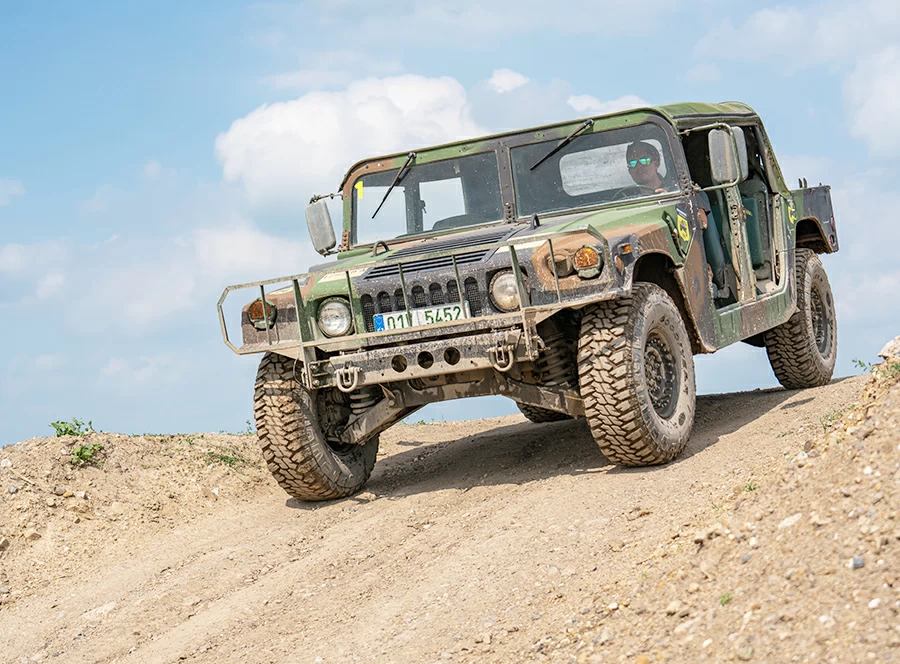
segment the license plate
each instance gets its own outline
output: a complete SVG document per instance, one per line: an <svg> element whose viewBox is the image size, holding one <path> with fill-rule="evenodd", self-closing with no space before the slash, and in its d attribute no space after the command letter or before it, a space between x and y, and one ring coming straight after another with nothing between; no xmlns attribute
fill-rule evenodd
<svg viewBox="0 0 900 664"><path fill-rule="evenodd" d="M469 317L468 303L453 303L445 305L411 310L411 321L408 312L404 311L374 315L374 326L376 332L401 329L444 322L449 322L464 319Z"/></svg>

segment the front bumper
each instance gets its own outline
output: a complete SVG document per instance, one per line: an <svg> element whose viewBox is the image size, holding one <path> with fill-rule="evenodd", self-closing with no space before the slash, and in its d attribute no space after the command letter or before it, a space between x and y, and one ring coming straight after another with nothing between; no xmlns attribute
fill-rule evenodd
<svg viewBox="0 0 900 664"><path fill-rule="evenodd" d="M532 359L524 341L524 334L520 328L452 338L434 340L337 355L322 361L311 362L309 368L310 387L317 388L335 386L347 392L369 385L419 379L427 382L431 378L474 370L493 369L502 372L510 371L516 362Z"/></svg>

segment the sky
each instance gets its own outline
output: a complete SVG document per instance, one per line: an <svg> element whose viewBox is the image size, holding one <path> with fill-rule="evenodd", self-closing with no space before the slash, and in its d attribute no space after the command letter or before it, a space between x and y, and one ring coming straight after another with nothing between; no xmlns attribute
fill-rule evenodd
<svg viewBox="0 0 900 664"><path fill-rule="evenodd" d="M296 2L0 2L0 445L52 433L49 422L77 417L107 431L150 433L244 430L252 416L252 387L258 356L236 356L222 344L215 305L225 285L303 271L321 260L309 243L302 210L312 194L334 191L347 167L362 157L653 103L742 100L760 113L789 184L802 177L832 185L841 252L823 259L838 303L838 377L860 372L854 361L874 362L881 347L900 332L900 229L895 210L900 191L900 5L894 0L807 3L652 0L631 4L605 0L547 3L528 0L351 3L340 0ZM696 361L699 393L749 390L777 385L763 350L739 344ZM495 397L433 405L414 416L428 421L515 413L512 401Z"/></svg>

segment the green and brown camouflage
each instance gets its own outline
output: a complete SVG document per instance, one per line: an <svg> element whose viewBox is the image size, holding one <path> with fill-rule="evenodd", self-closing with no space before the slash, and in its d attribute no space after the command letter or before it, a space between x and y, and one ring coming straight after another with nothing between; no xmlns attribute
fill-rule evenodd
<svg viewBox="0 0 900 664"><path fill-rule="evenodd" d="M682 313L694 353L710 353L739 341L759 345L762 333L787 321L795 309L794 248L807 247L821 254L839 250L828 185L787 187L759 116L745 103L721 103L684 103L626 111L436 146L415 151L415 167L487 153L496 154L502 215L482 223L360 243L354 217L354 190L361 177L401 170L411 154L406 152L360 161L349 169L338 189L343 200L343 226L337 260L295 275L228 287L219 302L219 315L226 344L238 354L273 352L296 359L296 373L307 388L337 387L346 393L367 385L404 384L391 394L417 399L407 388L409 382L434 381L432 400L519 390L521 399L578 414L577 392L550 388L523 379L517 372L539 357L548 333L562 325L560 317L596 302L627 296L636 281L653 282L667 291ZM552 147L586 124L580 137L613 130L652 126L667 143L675 178L672 190L533 214L520 211L510 151L538 143ZM702 153L710 130L741 128L746 145L752 146L751 177L730 186L716 186L703 171L710 168ZM374 316L454 303L468 308L466 318L399 329L375 331ZM317 324L318 307L335 298L349 305L353 324L347 335L326 337ZM230 341L222 306L230 291L252 288L257 299L242 308L240 347ZM491 276L510 269L515 276L520 306L512 312L501 311L490 295ZM584 246L594 249L602 258L598 275L559 274L559 268ZM577 137L540 167L555 173L564 157L580 153ZM700 188L707 191L714 229L704 228ZM719 235L725 263L713 265L712 230ZM250 319L253 305L271 314Z"/></svg>

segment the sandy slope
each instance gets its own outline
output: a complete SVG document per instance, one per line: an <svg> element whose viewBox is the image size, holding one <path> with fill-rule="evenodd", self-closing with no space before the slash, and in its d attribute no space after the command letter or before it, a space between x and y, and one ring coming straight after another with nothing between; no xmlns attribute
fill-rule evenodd
<svg viewBox="0 0 900 664"><path fill-rule="evenodd" d="M695 530L726 517L751 481L755 502L780 489L788 460L823 437L838 412L860 401L866 379L859 376L807 391L762 391L700 398L695 432L684 456L672 465L643 469L612 468L593 444L583 422L532 425L519 416L469 422L396 426L382 437L382 452L367 491L354 499L303 505L287 498L266 475L251 437L133 438L97 435L107 454L104 468L71 469L68 453L73 440L37 439L0 452L13 466L1 469L0 535L10 546L0 554L0 660L87 662L269 662L596 661L690 661L670 629L685 619L635 635L622 626L603 634L606 617L614 611L628 624L629 598L637 596L663 626L670 595L660 587L658 603L644 581L671 567L673 576L696 554ZM703 651L714 660L755 655L726 635ZM232 468L209 453L248 458ZM51 495L57 485L62 492L87 490L87 498ZM566 636L582 620L587 640ZM889 638L872 646L880 660ZM718 587L704 600L715 605Z"/></svg>

